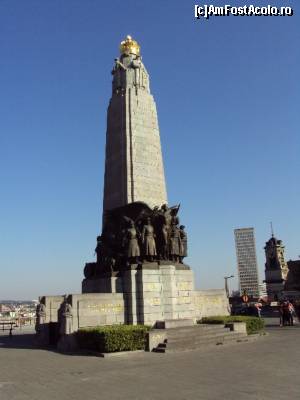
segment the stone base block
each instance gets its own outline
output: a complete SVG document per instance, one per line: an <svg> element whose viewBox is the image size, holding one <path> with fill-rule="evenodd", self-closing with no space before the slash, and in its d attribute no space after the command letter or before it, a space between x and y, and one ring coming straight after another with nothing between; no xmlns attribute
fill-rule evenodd
<svg viewBox="0 0 300 400"><path fill-rule="evenodd" d="M67 296L67 301L72 310L70 332L75 332L80 328L114 324L145 324L165 329L186 326L192 326L196 320L205 316L222 315L228 315L229 305L225 290L218 290L196 291L194 287L194 279L192 270L185 266L180 269L175 265L148 265L127 270L116 276L106 277L99 279L85 279L82 284L83 294L72 294ZM39 299L45 306L44 332L42 325L39 341L57 341L57 332L60 332L59 308L64 300L64 296L46 296ZM62 349L68 347L70 339L63 339L59 345Z"/></svg>
<svg viewBox="0 0 300 400"><path fill-rule="evenodd" d="M162 344L166 341L167 337L166 331L163 329L155 329L153 330L152 330L147 333L146 344L146 351L152 351L156 348L161 344Z"/></svg>
<svg viewBox="0 0 300 400"><path fill-rule="evenodd" d="M168 320L161 321L157 321L156 324L156 328L159 329L166 329L183 327L190 326L194 326L195 324L194 319L166 319Z"/></svg>
<svg viewBox="0 0 300 400"><path fill-rule="evenodd" d="M110 277L94 279L84 279L82 282L82 293L123 293L122 280L120 277L114 277Z"/></svg>
<svg viewBox="0 0 300 400"><path fill-rule="evenodd" d="M230 328L231 331L235 331L235 332L247 334L246 323L244 322L228 322L230 323L226 323L225 326L226 327Z"/></svg>

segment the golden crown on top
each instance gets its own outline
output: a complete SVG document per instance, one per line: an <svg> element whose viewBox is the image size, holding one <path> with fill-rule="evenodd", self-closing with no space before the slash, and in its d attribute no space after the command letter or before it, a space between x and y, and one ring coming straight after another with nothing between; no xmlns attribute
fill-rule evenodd
<svg viewBox="0 0 300 400"><path fill-rule="evenodd" d="M120 45L120 50L121 54L125 54L130 55L128 54L140 55L140 47L138 43L134 40L132 38L130 35L127 35L125 40L122 41Z"/></svg>

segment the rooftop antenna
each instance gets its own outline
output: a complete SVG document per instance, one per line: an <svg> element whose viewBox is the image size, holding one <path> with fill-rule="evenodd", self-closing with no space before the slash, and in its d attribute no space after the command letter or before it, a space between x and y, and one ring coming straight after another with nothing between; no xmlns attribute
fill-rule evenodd
<svg viewBox="0 0 300 400"><path fill-rule="evenodd" d="M273 239L274 235L274 234L272 220L270 223L271 229L271 233Z"/></svg>

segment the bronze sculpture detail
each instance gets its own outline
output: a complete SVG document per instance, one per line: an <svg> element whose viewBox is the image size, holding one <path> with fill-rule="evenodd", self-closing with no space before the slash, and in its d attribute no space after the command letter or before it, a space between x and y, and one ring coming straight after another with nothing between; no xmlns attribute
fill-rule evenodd
<svg viewBox="0 0 300 400"><path fill-rule="evenodd" d="M135 202L110 210L105 213L104 218L102 235L97 237L97 245L95 251L97 259L95 263L87 263L84 272L86 278L92 278L126 269L130 265L137 265L147 262L162 262L183 263L183 258L187 256L187 236L183 225L179 226L179 219L177 215L180 206L169 207L165 204L160 207L156 207L152 209L146 204L142 202Z"/></svg>

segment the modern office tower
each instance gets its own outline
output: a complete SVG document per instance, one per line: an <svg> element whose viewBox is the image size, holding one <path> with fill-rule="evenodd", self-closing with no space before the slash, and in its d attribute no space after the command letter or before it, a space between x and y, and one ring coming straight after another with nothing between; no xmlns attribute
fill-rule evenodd
<svg viewBox="0 0 300 400"><path fill-rule="evenodd" d="M241 294L246 293L251 296L258 297L259 295L259 284L257 263L256 254L255 240L254 233L254 228L241 228L234 230L236 250L239 281L240 290Z"/></svg>

